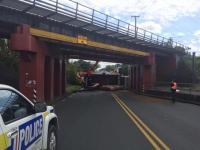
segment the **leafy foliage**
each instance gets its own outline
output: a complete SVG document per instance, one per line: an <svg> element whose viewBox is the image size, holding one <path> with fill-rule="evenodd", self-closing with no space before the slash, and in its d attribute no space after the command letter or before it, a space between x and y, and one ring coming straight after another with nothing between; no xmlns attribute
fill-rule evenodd
<svg viewBox="0 0 200 150"><path fill-rule="evenodd" d="M70 84L74 85L78 85L79 83L76 77L77 71L78 73L78 68L75 64L71 63L70 62L67 66L67 70L66 68L67 72L67 82Z"/></svg>
<svg viewBox="0 0 200 150"><path fill-rule="evenodd" d="M128 75L128 65L124 64L117 64L113 65L108 65L104 68L100 69L103 70L110 72L114 72L117 68L119 69L121 74L126 75Z"/></svg>
<svg viewBox="0 0 200 150"><path fill-rule="evenodd" d="M77 61L76 61L73 63L76 67L78 71L84 71L84 72L88 70L93 64L91 62L82 60L81 59ZM96 70L97 69L101 66L98 64L94 69Z"/></svg>
<svg viewBox="0 0 200 150"><path fill-rule="evenodd" d="M11 85L15 87L18 87L17 83L18 81L18 66L19 62L18 58L19 58L17 53L13 51L9 50L8 45L8 40L4 39L0 39L0 73L0 83Z"/></svg>
<svg viewBox="0 0 200 150"><path fill-rule="evenodd" d="M171 38L169 38L167 42L164 44L169 47L173 47L173 39Z"/></svg>
<svg viewBox="0 0 200 150"><path fill-rule="evenodd" d="M114 65L106 65L108 66L105 66L105 68L100 69L103 70L110 72L113 72L116 68L116 66Z"/></svg>
<svg viewBox="0 0 200 150"><path fill-rule="evenodd" d="M78 83L79 85L79 81L78 81L76 76L77 74L77 72L84 72L88 70L92 65L92 63L87 61L81 60L79 60L68 64L67 69L67 75L68 73L67 77L68 83L77 85ZM101 66L99 65L98 64L95 68L95 70Z"/></svg>
<svg viewBox="0 0 200 150"><path fill-rule="evenodd" d="M9 50L8 45L8 40L4 39L0 39L0 63L8 67L12 67L16 72L18 68L18 56L16 52Z"/></svg>
<svg viewBox="0 0 200 150"><path fill-rule="evenodd" d="M81 86L80 85L76 85L72 84L74 85L68 84L66 88L66 91L68 95L70 95L76 92L81 89Z"/></svg>
<svg viewBox="0 0 200 150"><path fill-rule="evenodd" d="M195 66L194 73L193 75L192 66L192 56L190 55L186 55L186 56L181 58L178 64L178 67L176 71L177 78L178 82L185 83L192 83L194 77L194 81L196 81L197 82L200 78L200 59L199 57L195 58Z"/></svg>
<svg viewBox="0 0 200 150"><path fill-rule="evenodd" d="M196 57L195 66L196 74L199 80L200 80L200 56L198 57Z"/></svg>

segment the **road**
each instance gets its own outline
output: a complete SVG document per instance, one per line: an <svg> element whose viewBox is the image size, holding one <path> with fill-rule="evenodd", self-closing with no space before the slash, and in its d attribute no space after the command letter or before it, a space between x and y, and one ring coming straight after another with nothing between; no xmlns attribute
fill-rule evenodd
<svg viewBox="0 0 200 150"><path fill-rule="evenodd" d="M200 106L190 104L178 103L173 104L172 102L165 100L135 95L126 91L109 92L99 91L94 92L87 92L77 93L70 96L57 103L55 107L59 118L60 127L58 136L59 140L58 145L59 150L135 150L167 149L186 150L200 150L200 116L199 118L200 110Z"/></svg>

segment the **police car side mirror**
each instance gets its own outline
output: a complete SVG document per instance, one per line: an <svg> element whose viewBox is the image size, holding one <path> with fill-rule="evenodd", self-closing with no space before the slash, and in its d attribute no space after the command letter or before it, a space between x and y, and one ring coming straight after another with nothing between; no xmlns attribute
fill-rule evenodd
<svg viewBox="0 0 200 150"><path fill-rule="evenodd" d="M34 109L36 113L46 112L45 111L47 110L47 106L46 103L42 102L37 102L36 104L35 102Z"/></svg>

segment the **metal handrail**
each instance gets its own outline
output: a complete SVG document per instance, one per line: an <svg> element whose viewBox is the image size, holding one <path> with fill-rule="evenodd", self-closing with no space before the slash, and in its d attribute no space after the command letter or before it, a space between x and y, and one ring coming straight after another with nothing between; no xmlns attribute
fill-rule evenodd
<svg viewBox="0 0 200 150"><path fill-rule="evenodd" d="M73 18L74 18L83 22L98 26L99 27L118 33L136 40L142 41L160 46L167 48L176 48L184 51L189 48L180 43L174 41L169 38L169 39L146 30L138 27L136 29L138 30L135 30L135 26L111 16L108 15L99 11L79 3L72 0L68 0L67 3L71 3L69 5L61 3L57 0L17 0L21 2L27 3L34 6L34 7L38 7L49 10L49 11Z"/></svg>

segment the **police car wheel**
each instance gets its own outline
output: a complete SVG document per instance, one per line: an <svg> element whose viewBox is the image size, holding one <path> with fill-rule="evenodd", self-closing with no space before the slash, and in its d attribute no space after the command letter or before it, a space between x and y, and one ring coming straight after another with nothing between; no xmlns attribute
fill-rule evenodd
<svg viewBox="0 0 200 150"><path fill-rule="evenodd" d="M48 143L47 147L48 145L47 149L50 150L56 150L57 148L57 134L56 130L57 132L55 125L54 127L53 125L49 127L48 136Z"/></svg>

